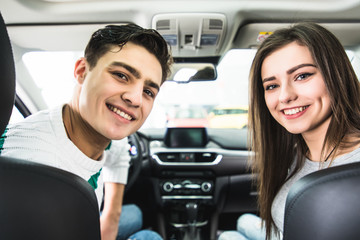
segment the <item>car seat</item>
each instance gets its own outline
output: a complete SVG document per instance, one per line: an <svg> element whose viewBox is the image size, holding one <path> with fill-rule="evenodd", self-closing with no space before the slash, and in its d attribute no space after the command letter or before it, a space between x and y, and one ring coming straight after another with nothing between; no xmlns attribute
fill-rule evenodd
<svg viewBox="0 0 360 240"><path fill-rule="evenodd" d="M94 191L88 183L77 175L55 168L18 159L0 156L0 239L12 240L25 239L48 240L96 240L100 239L99 209ZM5 24L1 14L0 15L0 97L0 135L4 132L10 117L14 103L15 89L15 71L12 50ZM2 144L0 140L0 153Z"/></svg>
<svg viewBox="0 0 360 240"><path fill-rule="evenodd" d="M284 229L284 240L355 240L360 239L360 163L352 163L344 165L337 166L321 170L310 174L304 177L294 184L287 197L285 210Z"/></svg>

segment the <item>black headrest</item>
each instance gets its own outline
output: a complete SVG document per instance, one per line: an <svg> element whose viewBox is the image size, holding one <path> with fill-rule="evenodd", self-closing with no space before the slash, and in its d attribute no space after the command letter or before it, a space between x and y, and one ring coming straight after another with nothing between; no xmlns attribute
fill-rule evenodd
<svg viewBox="0 0 360 240"><path fill-rule="evenodd" d="M15 69L13 55L11 46L9 38L4 21L0 12L0 136L4 132L5 128L9 121L13 106L15 97Z"/></svg>
<svg viewBox="0 0 360 240"><path fill-rule="evenodd" d="M304 177L294 184L289 193L286 202L284 226L284 240L335 240L344 239L348 240L355 239L359 239L360 233L360 229L359 225L360 219L360 162L358 163L348 164L329 168L315 172Z"/></svg>
<svg viewBox="0 0 360 240"><path fill-rule="evenodd" d="M71 173L52 167L18 159L10 158L0 156L0 239L14 240L25 239L48 240L100 240L100 221L99 210L95 193L90 184L80 177Z"/></svg>

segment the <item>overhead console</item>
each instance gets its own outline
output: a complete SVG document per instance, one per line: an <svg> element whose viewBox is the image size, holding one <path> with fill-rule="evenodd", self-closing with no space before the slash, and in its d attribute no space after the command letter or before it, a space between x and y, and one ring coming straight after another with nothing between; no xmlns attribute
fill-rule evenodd
<svg viewBox="0 0 360 240"><path fill-rule="evenodd" d="M225 15L216 13L179 13L175 14L159 14L154 16L152 22L152 28L157 30L164 38L172 48L172 53L174 57L182 57L195 56L200 57L207 56L215 56L219 55L219 51L225 36L226 24L226 19Z"/></svg>

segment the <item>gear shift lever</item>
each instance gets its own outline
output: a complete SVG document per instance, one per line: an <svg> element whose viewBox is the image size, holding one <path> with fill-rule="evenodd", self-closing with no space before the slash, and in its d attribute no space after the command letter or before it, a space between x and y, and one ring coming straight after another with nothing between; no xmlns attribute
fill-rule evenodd
<svg viewBox="0 0 360 240"><path fill-rule="evenodd" d="M188 220L188 224L190 239L195 239L196 227L197 218L198 210L198 205L195 203L191 202L186 204L186 209Z"/></svg>
<svg viewBox="0 0 360 240"><path fill-rule="evenodd" d="M191 224L192 224L196 223L198 211L198 205L195 203L187 203L186 206L186 210L188 219L188 223Z"/></svg>

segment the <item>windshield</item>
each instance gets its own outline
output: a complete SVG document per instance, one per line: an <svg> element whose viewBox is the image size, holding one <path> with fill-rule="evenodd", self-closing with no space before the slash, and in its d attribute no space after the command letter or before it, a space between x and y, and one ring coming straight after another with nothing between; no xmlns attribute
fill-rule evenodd
<svg viewBox="0 0 360 240"><path fill-rule="evenodd" d="M246 126L247 120L248 90L248 78L250 66L256 50L252 49L239 49L229 51L222 59L217 67L218 77L215 81L199 81L187 83L179 83L170 81L166 81L163 85L157 97L152 111L142 128L190 127L229 128L242 128ZM76 60L82 56L82 52L30 52L23 55L23 60L31 76L39 89L48 107L53 107L68 101L71 97L74 84L73 69Z"/></svg>

